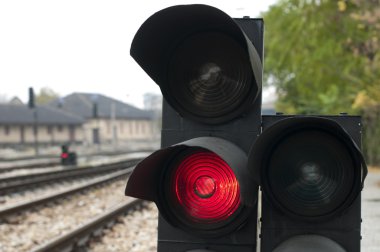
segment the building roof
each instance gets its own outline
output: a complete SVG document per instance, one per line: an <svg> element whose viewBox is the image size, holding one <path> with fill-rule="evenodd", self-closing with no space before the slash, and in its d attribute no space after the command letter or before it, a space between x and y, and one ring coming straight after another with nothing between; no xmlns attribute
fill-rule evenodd
<svg viewBox="0 0 380 252"><path fill-rule="evenodd" d="M70 113L75 114L84 118L93 118L94 105L95 101L97 103L98 117L103 118L110 118L112 115L113 105L114 107L115 118L142 119L152 119L152 112L139 109L131 105L124 103L120 101L100 94L88 93L74 93L57 100L50 103L51 105L66 111Z"/></svg>
<svg viewBox="0 0 380 252"><path fill-rule="evenodd" d="M38 124L63 125L76 125L84 123L84 120L80 117L66 112L59 109L54 108L47 106L38 106L34 109L32 109L25 105L4 104L0 104L0 124L34 124L34 110L37 112L37 120Z"/></svg>

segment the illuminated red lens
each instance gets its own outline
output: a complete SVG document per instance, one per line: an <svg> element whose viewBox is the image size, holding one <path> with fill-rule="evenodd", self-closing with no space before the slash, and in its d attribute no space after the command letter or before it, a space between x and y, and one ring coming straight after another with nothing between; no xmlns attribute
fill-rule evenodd
<svg viewBox="0 0 380 252"><path fill-rule="evenodd" d="M208 151L193 153L185 157L175 171L173 184L176 197L186 216L194 221L212 223L223 221L233 214L238 208L240 204L240 194L238 182L234 173L228 164L216 154Z"/></svg>
<svg viewBox="0 0 380 252"><path fill-rule="evenodd" d="M68 158L68 153L65 153L65 152L61 154L61 158L65 159Z"/></svg>

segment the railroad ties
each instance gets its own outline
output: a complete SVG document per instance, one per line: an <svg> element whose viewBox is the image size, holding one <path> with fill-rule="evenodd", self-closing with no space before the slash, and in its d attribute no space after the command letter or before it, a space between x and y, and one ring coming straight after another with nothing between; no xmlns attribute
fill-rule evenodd
<svg viewBox="0 0 380 252"><path fill-rule="evenodd" d="M14 171L10 169L6 172L0 172L0 230L1 234L0 241L0 251L72 251L77 248L84 247L94 244L93 237L98 237L108 230L113 224L121 222L131 214L136 215L140 214L144 223L151 218L151 231L156 233L157 211L154 205L128 198L124 196L125 183L137 162L150 153L145 153L135 154L111 163L77 168L73 167L63 169L46 167L37 172L32 172L28 175L15 175ZM155 251L155 240L150 239L150 248ZM137 220L135 216L128 220ZM149 213L150 217L145 214L141 216L145 212ZM33 171L39 168L34 166ZM139 229L133 232L138 233Z"/></svg>

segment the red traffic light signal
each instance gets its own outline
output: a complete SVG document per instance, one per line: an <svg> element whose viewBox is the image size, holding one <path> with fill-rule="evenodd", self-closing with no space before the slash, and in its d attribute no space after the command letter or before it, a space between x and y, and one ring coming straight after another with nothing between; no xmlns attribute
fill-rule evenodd
<svg viewBox="0 0 380 252"><path fill-rule="evenodd" d="M230 142L220 138L210 137L199 137L157 151L137 165L126 186L126 194L135 197L155 201L163 217L170 223L175 226L199 236L220 236L238 228L250 213L257 200L251 180L246 168L247 156L240 148Z"/></svg>

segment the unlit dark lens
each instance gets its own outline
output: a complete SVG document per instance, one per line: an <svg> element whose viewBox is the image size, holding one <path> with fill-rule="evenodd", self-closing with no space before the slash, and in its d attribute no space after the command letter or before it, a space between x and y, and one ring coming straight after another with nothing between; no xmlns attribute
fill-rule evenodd
<svg viewBox="0 0 380 252"><path fill-rule="evenodd" d="M275 146L270 157L267 168L267 178L270 189L277 201L285 208L297 215L306 216L322 216L331 213L342 205L350 194L354 183L354 162L347 146L334 135L320 130L304 130L286 136Z"/></svg>
<svg viewBox="0 0 380 252"><path fill-rule="evenodd" d="M227 116L227 117L245 103L249 96L256 92L255 85L252 85L252 71L248 55L243 47L232 38L221 33L215 32L203 32L189 37L177 46L171 60L168 72L168 77L169 83L167 91L179 106L178 110L197 117L212 118Z"/></svg>

